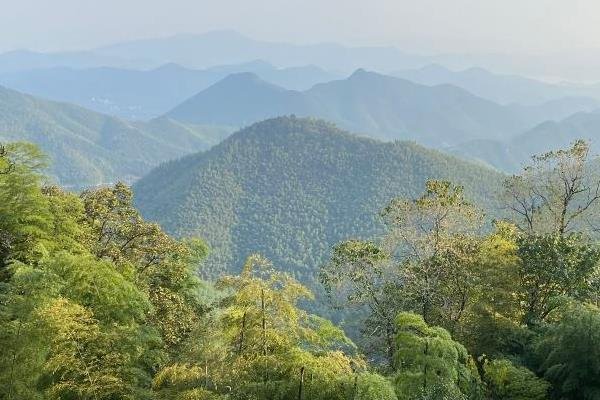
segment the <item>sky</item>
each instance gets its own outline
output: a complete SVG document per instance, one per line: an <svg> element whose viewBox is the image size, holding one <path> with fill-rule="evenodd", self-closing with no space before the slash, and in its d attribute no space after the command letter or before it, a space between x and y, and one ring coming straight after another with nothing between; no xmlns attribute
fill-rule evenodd
<svg viewBox="0 0 600 400"><path fill-rule="evenodd" d="M337 42L349 45L391 45L418 54L453 53L496 53L545 54L571 49L600 49L600 1L594 0L273 0L0 0L0 51L23 49L46 51L85 49L132 39L166 36L178 33L199 33L219 29L232 29L257 39L298 43Z"/></svg>

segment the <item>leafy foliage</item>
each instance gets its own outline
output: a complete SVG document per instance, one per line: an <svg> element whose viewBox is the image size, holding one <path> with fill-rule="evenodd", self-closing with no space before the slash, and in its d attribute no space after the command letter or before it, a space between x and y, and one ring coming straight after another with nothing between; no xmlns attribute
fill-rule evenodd
<svg viewBox="0 0 600 400"><path fill-rule="evenodd" d="M540 362L539 368L545 378L553 384L553 389L557 398L572 399L600 399L600 366L599 362L600 324L600 311L597 307L587 304L572 304L564 309L558 323L549 326L536 343L536 352Z"/></svg>
<svg viewBox="0 0 600 400"><path fill-rule="evenodd" d="M448 332L441 328L428 326L421 315L406 313L400 313L396 319L397 330L394 366L394 380L399 398L415 399L422 395L429 395L433 392L443 396L476 398L479 376L474 364L463 346L453 340Z"/></svg>
<svg viewBox="0 0 600 400"><path fill-rule="evenodd" d="M531 371L524 367L517 366L505 359L498 359L484 363L484 379L489 384L492 399L497 400L507 399L518 400L543 400L547 398L548 390L550 386L548 382L538 377Z"/></svg>

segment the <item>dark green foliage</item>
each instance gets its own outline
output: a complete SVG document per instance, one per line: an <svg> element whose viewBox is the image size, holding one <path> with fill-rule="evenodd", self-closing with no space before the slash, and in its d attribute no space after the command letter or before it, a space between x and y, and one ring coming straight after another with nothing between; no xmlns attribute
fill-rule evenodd
<svg viewBox="0 0 600 400"><path fill-rule="evenodd" d="M593 400L600 399L600 310L594 305L576 303L563 308L558 322L547 327L536 343L535 350L539 363L539 370L546 379L554 385L552 391L556 398L572 400L578 399Z"/></svg>
<svg viewBox="0 0 600 400"><path fill-rule="evenodd" d="M488 389L493 400L543 400L547 399L549 383L542 379L537 377L533 372L524 367L518 366L505 359L486 361L483 367L484 371L484 380L488 385Z"/></svg>
<svg viewBox="0 0 600 400"><path fill-rule="evenodd" d="M518 247L520 286L520 299L524 307L524 323L535 324L546 319L551 312L562 304L568 298L584 300L593 296L596 289L594 285L600 260L600 249L591 243L589 239L579 234L573 234L566 236L553 235L531 236L521 237L517 242Z"/></svg>
<svg viewBox="0 0 600 400"><path fill-rule="evenodd" d="M394 360L394 381L399 398L404 399L432 398L432 393L436 393L435 398L469 398L476 399L479 392L479 375L465 348L459 343L453 340L448 332L441 328L428 326L420 315L405 313L400 313L396 319L397 333Z"/></svg>

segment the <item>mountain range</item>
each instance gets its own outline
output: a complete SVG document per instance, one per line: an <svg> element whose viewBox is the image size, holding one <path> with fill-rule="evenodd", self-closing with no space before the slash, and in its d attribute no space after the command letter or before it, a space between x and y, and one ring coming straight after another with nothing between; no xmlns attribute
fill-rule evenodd
<svg viewBox="0 0 600 400"><path fill-rule="evenodd" d="M262 79L289 89L304 90L318 83L332 80L339 76L314 66L306 66L290 68L277 68L263 61L254 61L247 63L214 67L204 70L194 70L182 67L176 64L167 64L153 70L139 70L104 67L77 69L70 67L56 67L43 69L23 70L0 73L0 84L22 92L52 100L70 102L95 111L130 119L149 119L162 115L193 95L233 73L250 71L260 75Z"/></svg>
<svg viewBox="0 0 600 400"><path fill-rule="evenodd" d="M380 231L379 211L395 196L416 197L421 193L427 179L449 179L464 186L469 198L494 210L490 200L503 176L497 172L409 142L386 143L349 134L324 121L291 117L280 117L258 123L237 132L210 150L163 164L134 184L136 204L146 218L158 222L170 232L179 236L199 235L207 240L211 248L209 259L203 271L213 278L225 272L239 271L243 260L252 252L259 252L273 261L276 266L292 272L305 282L313 283L318 266L328 257L331 244L352 237L371 237Z"/></svg>
<svg viewBox="0 0 600 400"><path fill-rule="evenodd" d="M500 104L508 104L515 103L523 105L535 105L567 97L588 97L596 100L600 99L600 85L589 84L559 83L549 83L516 75L498 74L479 67L474 67L457 71L451 70L439 64L432 64L422 68L392 72L390 75L398 77L422 84L427 85L451 84L462 88L476 95L496 102Z"/></svg>
<svg viewBox="0 0 600 400"><path fill-rule="evenodd" d="M48 154L53 162L49 171L61 185L77 188L122 180L130 182L138 178L163 161L207 148L217 142L229 132L224 128L197 126L186 124L166 118L160 118L147 122L130 122L95 112L69 104L44 100L8 89L0 87L0 142L19 141L29 141L37 144Z"/></svg>
<svg viewBox="0 0 600 400"><path fill-rule="evenodd" d="M78 51L43 53L24 50L11 51L0 55L0 73L43 68L62 67L80 68L111 67L134 69L153 69L168 63L176 63L188 68L203 69L217 65L238 64L260 59L279 67L294 67L300 65L315 65L331 71L347 74L360 67L387 73L394 71L418 68L434 63L441 64L454 69L463 69L478 66L506 74L582 82L597 80L600 51L574 49L545 55L499 54L449 54L427 55L412 54L391 46L371 46L353 47L334 43L296 44L258 40L230 30L222 30L196 34L182 34L166 37L127 41L97 48Z"/></svg>
<svg viewBox="0 0 600 400"><path fill-rule="evenodd" d="M545 121L560 119L580 111L589 111L599 106L595 100L586 98L563 98L535 106L508 105L504 106L474 95L456 86L448 85L426 86L406 80L359 69L346 79L318 84L305 91L288 90L260 79L256 74L244 73L231 75L192 97L166 114L170 118L188 123L239 126L243 126L271 117L291 114L321 118L334 122L345 129L385 140L413 140L421 144L438 148L458 145L463 142L480 139L506 140Z"/></svg>
<svg viewBox="0 0 600 400"><path fill-rule="evenodd" d="M473 160L509 173L517 172L530 161L531 156L535 154L542 154L549 151L567 147L576 140L583 139L591 143L591 151L595 154L600 154L600 111L593 112L579 112L559 121L546 121L527 131L505 141L485 140L470 141L449 149L450 152L462 158Z"/></svg>
<svg viewBox="0 0 600 400"><path fill-rule="evenodd" d="M413 68L427 64L427 58L402 52L394 47L351 47L333 43L306 44L306 45L256 40L232 30L221 30L197 34L179 34L167 37L127 41L84 51L76 51L45 53L23 50L12 51L0 55L0 73L5 72L63 66L75 68L112 67L136 69L152 69L168 63L175 63L192 69L203 69L221 65L240 64L259 59L280 67L295 67L299 65L317 65L327 70L347 73L364 65L367 60L369 68L385 71L401 68Z"/></svg>

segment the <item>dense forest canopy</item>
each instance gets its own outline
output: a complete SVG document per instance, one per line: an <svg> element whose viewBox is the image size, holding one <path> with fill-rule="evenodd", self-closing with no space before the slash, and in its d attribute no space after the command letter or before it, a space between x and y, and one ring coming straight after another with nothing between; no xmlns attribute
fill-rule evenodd
<svg viewBox="0 0 600 400"><path fill-rule="evenodd" d="M576 141L571 147L537 156L520 174L504 178L495 200L507 212L490 223L483 197L448 179L419 179L419 193L398 192L376 211L383 222L380 232L366 232L363 238L344 237L332 249L317 275L333 306L361 310L360 333L355 341L329 320L306 311L314 293L289 273L290 269L255 253L237 267L221 266L219 280L203 281L206 256L212 251L198 235L169 236L159 225L146 221L134 206L132 190L122 183L75 193L47 185L43 170L48 161L33 144L11 143L0 147L0 399L300 399L375 399L388 400L463 399L559 400L600 399L600 368L599 249L597 239L600 176L586 142ZM339 134L319 137L312 150L333 137L364 150L378 145ZM229 146L247 144L260 138L255 128L244 132L246 143L230 139ZM270 141L294 138L294 129L284 135L268 135ZM165 176L174 163L156 171L154 177ZM180 161L189 166L198 161L193 157ZM299 122L285 119L283 126Z"/></svg>
<svg viewBox="0 0 600 400"><path fill-rule="evenodd" d="M465 187L466 193L490 213L500 212L493 195L499 191L502 175L494 171L430 150L409 142L386 143L349 134L322 120L291 117L280 117L255 124L238 132L208 151L163 164L134 185L135 202L144 217L157 222L170 233L180 237L201 235L208 243L212 250L206 261L203 276L213 279L225 273L238 273L246 257L258 251L314 290L321 288L316 279L318 267L326 261L334 244L349 237L367 238L383 233L383 223L377 213L394 197L417 197L428 179L439 178L450 180Z"/></svg>

